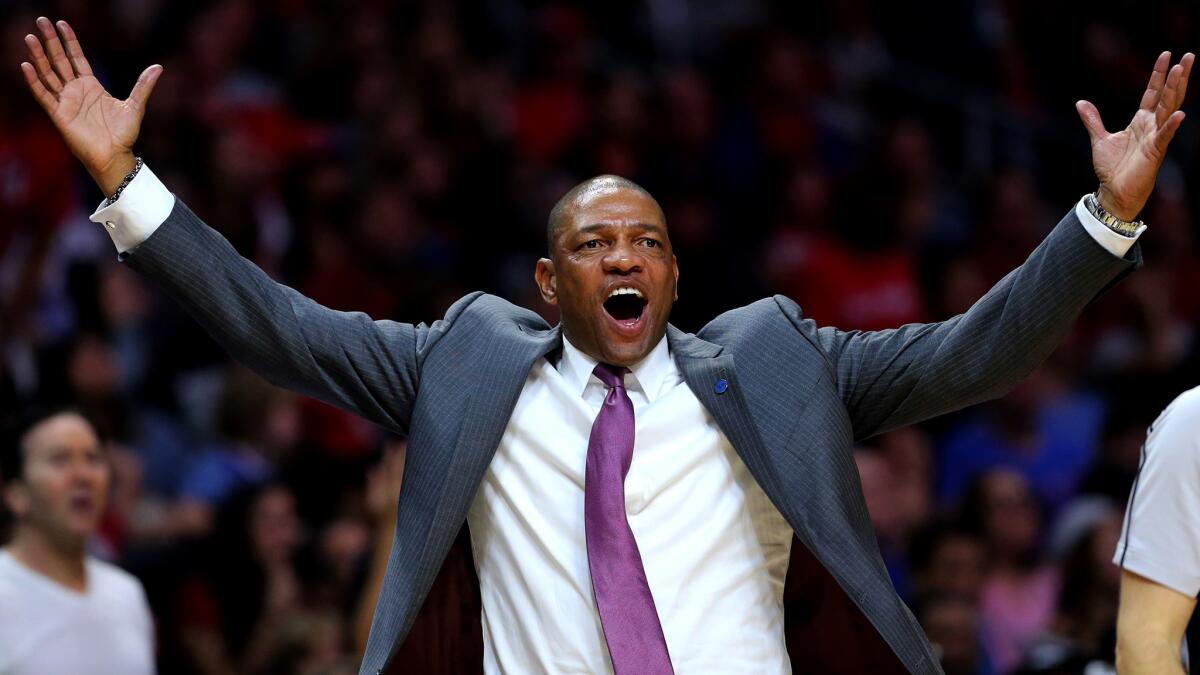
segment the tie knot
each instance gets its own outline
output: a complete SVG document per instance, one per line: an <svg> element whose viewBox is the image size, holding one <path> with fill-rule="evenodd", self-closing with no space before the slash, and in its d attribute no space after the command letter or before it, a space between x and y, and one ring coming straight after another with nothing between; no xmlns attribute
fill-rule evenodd
<svg viewBox="0 0 1200 675"><path fill-rule="evenodd" d="M624 367L614 366L599 362L592 373L607 387L611 388L620 387L624 387L623 375L628 370Z"/></svg>

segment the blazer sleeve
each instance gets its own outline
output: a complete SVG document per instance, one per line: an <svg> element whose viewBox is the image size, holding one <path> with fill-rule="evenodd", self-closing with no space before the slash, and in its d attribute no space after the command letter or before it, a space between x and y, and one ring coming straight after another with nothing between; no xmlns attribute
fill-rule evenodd
<svg viewBox="0 0 1200 675"><path fill-rule="evenodd" d="M797 314L793 321L829 358L838 391L851 418L857 440L1004 395L1029 374L1055 349L1085 305L1141 263L1140 247L1135 245L1123 258L1113 255L1088 234L1072 209L1021 266L1004 277L966 312L942 322L906 325L899 328L873 332L843 331L829 327L818 328L798 316L799 308L790 302Z"/></svg>
<svg viewBox="0 0 1200 675"><path fill-rule="evenodd" d="M398 433L407 434L412 408L419 388L421 364L425 355L474 296L458 301L444 319L430 326L372 320L363 313L334 311L269 278L265 272L239 254L225 238L204 223L178 198L169 217L147 240L119 257L123 262L147 276L174 298L233 358L276 385L316 398L364 417Z"/></svg>

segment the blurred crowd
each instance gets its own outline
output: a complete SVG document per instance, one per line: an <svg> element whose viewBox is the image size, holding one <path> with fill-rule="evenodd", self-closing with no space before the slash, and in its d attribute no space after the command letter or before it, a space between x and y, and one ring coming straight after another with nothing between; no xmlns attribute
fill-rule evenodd
<svg viewBox="0 0 1200 675"><path fill-rule="evenodd" d="M237 367L171 302L118 262L106 233L86 219L101 198L26 91L17 67L37 15L71 20L101 81L121 97L148 63L164 64L137 150L171 190L270 274L327 306L410 322L433 321L464 292L485 289L557 319L536 295L532 277L550 205L575 182L598 173L617 173L647 186L665 210L682 275L673 324L693 332L717 313L774 292L791 296L819 323L867 331L960 313L1026 256L1083 194L1095 188L1086 134L1072 107L1079 97L1096 102L1110 129L1127 123L1159 51L1196 49L1200 11L1186 0L1036 3L1029 0L933 0L919 5L875 0L668 0L419 2L80 0L10 2L0 11L0 410L35 402L76 404L100 424L114 469L114 497L93 551L135 573L145 584L156 619L162 673L353 673L370 618L379 558L387 555L404 442L333 408L274 389ZM1110 563L1145 429L1174 394L1200 383L1200 268L1193 217L1199 127L1189 119L1177 137L1146 212L1145 267L1092 305L1055 355L1017 390L998 401L867 441L855 455L885 562L951 674L1080 673L1089 663L1111 663L1118 569ZM455 547L396 672L478 672L478 605L468 548ZM788 617L804 614L804 598L789 581ZM789 645L801 673L804 645Z"/></svg>

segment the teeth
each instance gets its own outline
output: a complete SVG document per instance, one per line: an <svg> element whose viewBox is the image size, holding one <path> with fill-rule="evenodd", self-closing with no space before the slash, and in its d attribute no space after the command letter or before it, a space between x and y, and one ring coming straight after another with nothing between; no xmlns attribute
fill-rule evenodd
<svg viewBox="0 0 1200 675"><path fill-rule="evenodd" d="M637 289L629 287L622 287L612 290L608 297L610 298L619 295L633 295L639 298L644 298L643 294Z"/></svg>

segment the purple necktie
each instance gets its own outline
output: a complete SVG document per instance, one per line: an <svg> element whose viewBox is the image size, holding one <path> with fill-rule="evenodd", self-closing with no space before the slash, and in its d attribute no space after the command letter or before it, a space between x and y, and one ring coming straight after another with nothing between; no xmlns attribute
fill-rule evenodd
<svg viewBox="0 0 1200 675"><path fill-rule="evenodd" d="M609 390L591 431L586 462L585 493L585 535L592 585L615 675L674 675L664 636L636 542L626 516L624 482L632 461L635 430L634 408L622 382L625 369L599 363L593 373Z"/></svg>

